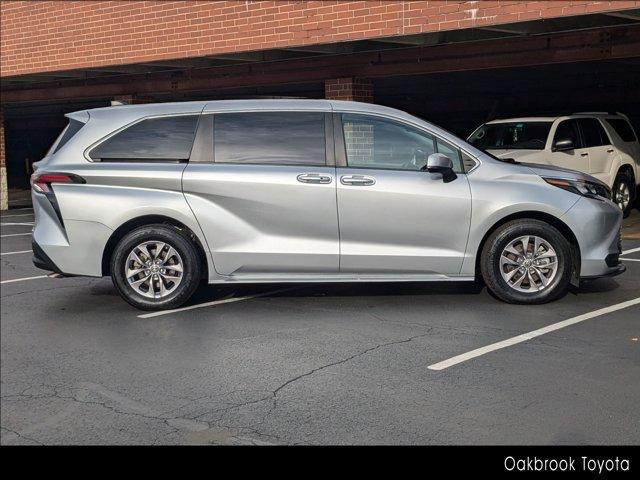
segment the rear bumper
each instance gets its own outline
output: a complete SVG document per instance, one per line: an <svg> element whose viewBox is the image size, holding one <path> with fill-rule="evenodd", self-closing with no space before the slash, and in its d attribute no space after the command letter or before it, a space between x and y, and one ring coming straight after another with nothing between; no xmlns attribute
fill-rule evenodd
<svg viewBox="0 0 640 480"><path fill-rule="evenodd" d="M40 269L48 271L52 271L59 274L63 274L58 267L46 254L36 241L32 241L32 246L33 256L32 261L34 266Z"/></svg>

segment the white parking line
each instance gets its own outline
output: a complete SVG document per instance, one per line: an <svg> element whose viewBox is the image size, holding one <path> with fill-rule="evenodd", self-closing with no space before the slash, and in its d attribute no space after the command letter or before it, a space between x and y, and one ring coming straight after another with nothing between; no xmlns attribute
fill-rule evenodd
<svg viewBox="0 0 640 480"><path fill-rule="evenodd" d="M635 248L624 251L622 251L621 256L624 255L626 255L632 253L638 252L640 251L640 247L636 248Z"/></svg>
<svg viewBox="0 0 640 480"><path fill-rule="evenodd" d="M27 277L15 279L0 281L0 284L5 284L23 281L25 281L37 279L46 278L50 277L50 275L41 275L39 276Z"/></svg>
<svg viewBox="0 0 640 480"><path fill-rule="evenodd" d="M32 250L24 250L26 251L22 251L6 252L0 253L1 256L10 255L21 254L28 253L32 253Z"/></svg>
<svg viewBox="0 0 640 480"><path fill-rule="evenodd" d="M640 297L634 299L607 307L552 324L542 328L505 340L485 346L431 365L426 368L438 371L486 354L501 349L530 340L534 338L590 319L629 307L640 304Z"/></svg>
<svg viewBox="0 0 640 480"><path fill-rule="evenodd" d="M203 303L180 308L169 310L165 310L138 315L138 318L150 318L194 309L218 305L238 302L267 296L291 290L298 287L291 287L289 288L281 289L262 293L260 294L252 295L241 297L236 297L213 301Z"/></svg>
<svg viewBox="0 0 640 480"><path fill-rule="evenodd" d="M33 226L34 224L34 222L23 222L19 223L0 223L0 226Z"/></svg>
<svg viewBox="0 0 640 480"><path fill-rule="evenodd" d="M640 259L634 259L628 258L630 259L624 258L621 260L623 261L640 262Z"/></svg>
<svg viewBox="0 0 640 480"><path fill-rule="evenodd" d="M32 235L32 232L27 232L29 233L24 233L10 234L0 235L0 238L11 237L19 236Z"/></svg>

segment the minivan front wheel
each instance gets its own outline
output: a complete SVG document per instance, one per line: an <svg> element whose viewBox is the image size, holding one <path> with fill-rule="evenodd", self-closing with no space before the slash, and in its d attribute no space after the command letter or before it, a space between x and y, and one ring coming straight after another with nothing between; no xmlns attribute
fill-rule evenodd
<svg viewBox="0 0 640 480"><path fill-rule="evenodd" d="M499 298L510 303L532 304L548 302L558 298L566 292L571 278L572 264L570 245L564 236L554 227L542 221L531 219L522 219L509 222L501 226L492 233L485 243L481 257L481 270L483 278L489 289Z"/></svg>
<svg viewBox="0 0 640 480"><path fill-rule="evenodd" d="M201 264L197 248L189 237L177 228L170 225L156 224L140 227L126 234L115 247L111 260L111 274L113 282L121 296L132 305L140 309L149 310L176 308L186 302L193 294L199 285L201 276Z"/></svg>

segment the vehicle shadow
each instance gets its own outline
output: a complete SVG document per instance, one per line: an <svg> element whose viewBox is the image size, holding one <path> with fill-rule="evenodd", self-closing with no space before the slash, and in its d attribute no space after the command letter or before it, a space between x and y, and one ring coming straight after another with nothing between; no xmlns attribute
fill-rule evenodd
<svg viewBox="0 0 640 480"><path fill-rule="evenodd" d="M278 283L256 284L220 285L202 285L187 304L190 305L229 298L249 296L282 297L292 298L299 297L346 297L424 295L477 295L483 292L484 286L483 282L390 282L356 283L341 282L343 283L320 283L288 284Z"/></svg>

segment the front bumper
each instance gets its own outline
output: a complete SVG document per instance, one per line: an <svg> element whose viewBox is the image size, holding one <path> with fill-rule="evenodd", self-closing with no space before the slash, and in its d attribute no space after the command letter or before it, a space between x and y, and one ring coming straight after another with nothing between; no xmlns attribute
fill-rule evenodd
<svg viewBox="0 0 640 480"><path fill-rule="evenodd" d="M619 257L621 253L621 240L620 233L623 213L615 204L608 200L599 200L583 197L561 218L575 234L580 250L580 279L588 279L619 275L625 271L625 267L621 263Z"/></svg>

